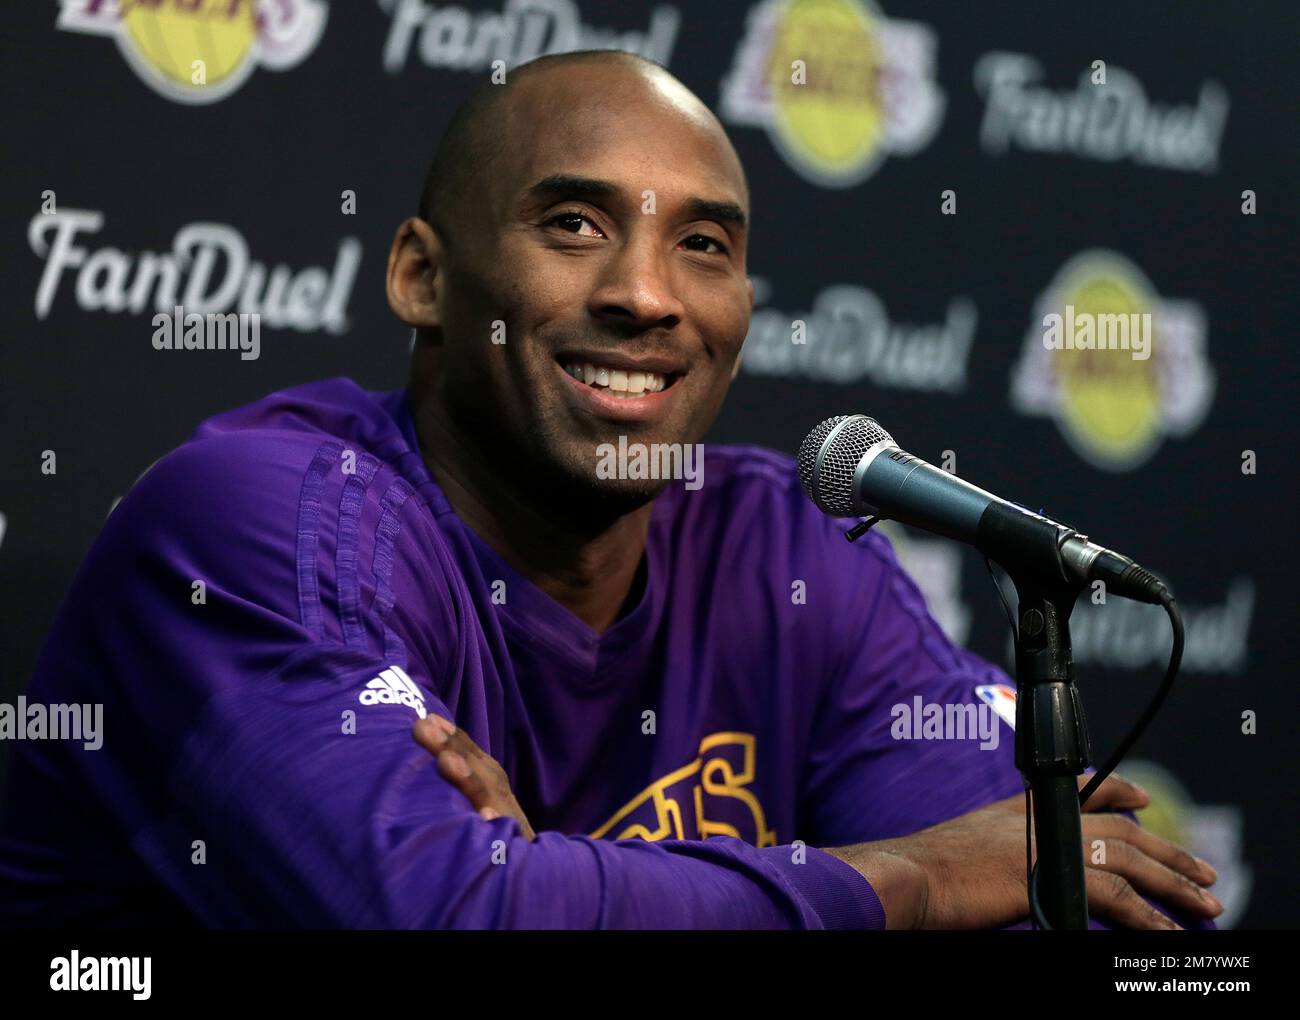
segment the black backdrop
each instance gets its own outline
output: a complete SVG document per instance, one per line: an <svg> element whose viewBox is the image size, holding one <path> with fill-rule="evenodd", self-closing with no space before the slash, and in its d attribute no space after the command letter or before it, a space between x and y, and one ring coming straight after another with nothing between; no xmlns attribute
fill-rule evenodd
<svg viewBox="0 0 1300 1020"><path fill-rule="evenodd" d="M1165 711L1122 771L1144 782L1164 807L1145 821L1216 864L1229 925L1294 925L1298 916L1293 669L1284 652L1296 623L1290 502L1296 392L1296 16L1290 3L916 3L572 3L562 0L435 5L427 0L266 0L257 7L239 0L66 1L9 5L4 30L3 346L0 465L0 701L21 693L62 595L116 498L207 415L302 381L345 374L374 389L404 383L408 336L387 311L381 284L392 229L413 210L428 156L453 107L497 57L511 67L543 52L605 45L636 50L663 62L723 118L750 176L754 221L749 263L760 293L742 372L710 441L755 442L790 452L824 415L862 410L881 419L905 448L1066 521L1164 571L1185 607L1189 642L1184 674ZM1168 646L1160 613L1112 602L1081 602L1074 621L1076 664L1100 759L1154 689ZM151 316L172 303L149 273L168 261L176 244L195 257L179 270L177 295L196 284L204 244L219 252L205 286L215 310L241 310L217 294L226 283L272 284L256 360L221 351L155 351ZM1007 624L980 559L965 549L912 532L892 535L949 633L1006 666ZM1069 304L1078 311L1152 313L1151 355L1046 350L1042 316ZM771 87L771 66L787 78L793 58L808 60L809 88ZM205 60L206 84L191 84L193 53ZM837 68L832 88L818 88L817 68Z"/></svg>

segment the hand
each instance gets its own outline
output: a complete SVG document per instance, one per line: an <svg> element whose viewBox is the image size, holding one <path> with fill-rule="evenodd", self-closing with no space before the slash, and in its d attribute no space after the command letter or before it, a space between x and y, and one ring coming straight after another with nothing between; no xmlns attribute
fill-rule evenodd
<svg viewBox="0 0 1300 1020"><path fill-rule="evenodd" d="M508 778L498 762L479 748L465 732L443 717L431 714L416 722L413 731L415 741L435 756L439 773L465 795L482 817L489 820L505 816L516 818L527 840L532 841L536 835L511 790Z"/></svg>
<svg viewBox="0 0 1300 1020"><path fill-rule="evenodd" d="M826 850L859 870L880 894L890 928L996 928L1015 923L1028 915L1025 856L1025 800L1023 793L905 837ZM1145 791L1113 774L1091 796L1082 814L1086 890L1090 913L1134 929L1176 929L1181 927L1146 902L1140 893L1194 915L1214 917L1223 911L1222 904L1204 889L1218 878L1211 867L1180 848L1147 831L1117 811L1138 809L1150 802ZM1092 843L1102 839L1105 850L1105 864L1092 864ZM1078 776L1080 789L1092 777Z"/></svg>

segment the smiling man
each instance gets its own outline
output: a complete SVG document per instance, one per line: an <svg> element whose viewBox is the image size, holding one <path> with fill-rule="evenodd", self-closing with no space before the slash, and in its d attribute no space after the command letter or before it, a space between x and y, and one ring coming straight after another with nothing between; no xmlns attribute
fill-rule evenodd
<svg viewBox="0 0 1300 1020"><path fill-rule="evenodd" d="M477 91L455 116L439 147L416 217L399 226L387 266L389 305L416 334L407 389L370 394L344 378L300 386L205 421L190 440L150 469L114 512L73 585L40 660L28 699L104 704L103 748L46 741L16 747L0 841L0 914L7 925L72 923L404 927L999 927L1024 919L1024 813L1011 740L895 738L895 704L973 705L1005 676L945 639L883 538L871 534L852 548L801 493L790 458L754 448L708 448L698 489L641 471L600 471L601 449L688 450L703 440L735 375L753 301L745 260L750 198L741 165L715 117L663 68L607 51L542 58ZM1086 806L1084 840L1106 842L1106 862L1088 867L1090 903L1111 924L1171 928L1167 914L1203 927L1220 908L1203 890L1213 871L1122 814L1147 802L1141 790L1111 777Z"/></svg>

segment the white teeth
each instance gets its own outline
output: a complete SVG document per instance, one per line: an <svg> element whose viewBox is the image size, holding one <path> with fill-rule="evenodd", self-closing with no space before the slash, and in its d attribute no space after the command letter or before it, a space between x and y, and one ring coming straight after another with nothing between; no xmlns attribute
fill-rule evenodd
<svg viewBox="0 0 1300 1020"><path fill-rule="evenodd" d="M588 362L575 362L562 366L565 372L587 385L603 388L622 397L633 397L648 393L659 393L666 388L667 381L664 376L651 372L630 371L599 366Z"/></svg>

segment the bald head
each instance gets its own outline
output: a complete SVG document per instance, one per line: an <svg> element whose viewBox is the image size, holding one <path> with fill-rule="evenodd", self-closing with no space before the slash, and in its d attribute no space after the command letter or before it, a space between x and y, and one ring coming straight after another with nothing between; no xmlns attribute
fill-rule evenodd
<svg viewBox="0 0 1300 1020"><path fill-rule="evenodd" d="M748 215L748 188L742 167L718 121L701 100L660 64L635 54L613 50L592 50L545 55L510 71L506 83L481 82L455 111L439 142L423 186L419 206L419 217L436 228L447 246L454 247L467 211L480 203L485 172L522 141L519 134L587 104L629 102L636 97L665 107L716 135L727 162L740 178L745 211Z"/></svg>

